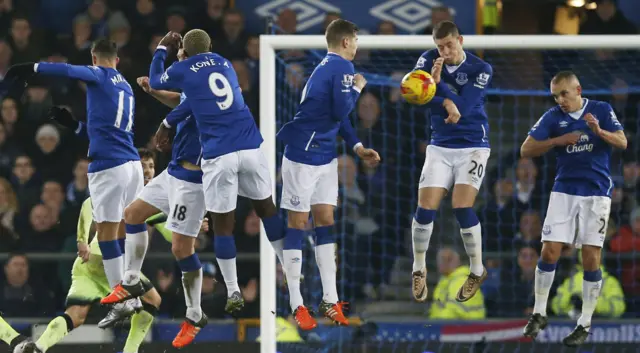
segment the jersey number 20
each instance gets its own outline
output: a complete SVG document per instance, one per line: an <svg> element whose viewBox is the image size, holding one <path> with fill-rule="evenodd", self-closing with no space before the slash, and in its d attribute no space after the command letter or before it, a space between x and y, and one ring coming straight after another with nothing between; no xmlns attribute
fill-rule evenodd
<svg viewBox="0 0 640 353"><path fill-rule="evenodd" d="M125 91L120 91L118 95L118 104L116 118L114 125L116 128L120 128L122 120L124 113L125 106L124 105ZM128 115L128 121L124 131L129 132L132 130L133 122L134 98L133 96L129 96L129 108L127 113Z"/></svg>
<svg viewBox="0 0 640 353"><path fill-rule="evenodd" d="M208 81L211 92L217 97L224 100L216 102L220 110L225 110L231 107L234 101L234 95L233 90L227 78L219 72L214 72L209 75ZM218 87L220 83L221 87Z"/></svg>

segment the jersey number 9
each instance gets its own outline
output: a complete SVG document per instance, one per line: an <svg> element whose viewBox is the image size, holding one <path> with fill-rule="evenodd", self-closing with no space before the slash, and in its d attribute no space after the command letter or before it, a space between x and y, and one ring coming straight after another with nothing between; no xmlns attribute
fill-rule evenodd
<svg viewBox="0 0 640 353"><path fill-rule="evenodd" d="M233 90L227 78L223 75L217 72L215 72L210 74L208 81L211 92L217 97L223 99L222 101L216 102L220 110L225 110L231 107L234 101L234 95ZM218 87L220 83L221 87Z"/></svg>
<svg viewBox="0 0 640 353"><path fill-rule="evenodd" d="M120 128L122 120L124 114L125 106L124 102L125 100L125 91L120 91L118 95L118 105L117 109L116 118L114 125L116 128ZM129 132L132 130L133 122L134 100L134 96L128 96L128 110L126 113L128 116L128 121L124 131Z"/></svg>

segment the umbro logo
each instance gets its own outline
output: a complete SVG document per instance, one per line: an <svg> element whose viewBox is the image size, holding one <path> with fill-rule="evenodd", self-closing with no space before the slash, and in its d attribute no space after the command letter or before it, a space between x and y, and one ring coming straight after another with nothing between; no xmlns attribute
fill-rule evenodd
<svg viewBox="0 0 640 353"><path fill-rule="evenodd" d="M568 126L568 122L566 121L561 121L559 124L560 127L563 128L564 128Z"/></svg>
<svg viewBox="0 0 640 353"><path fill-rule="evenodd" d="M297 16L297 31L303 31L323 22L327 12L341 12L339 8L321 0L272 0L256 8L255 13L262 17L275 17L284 9L290 9L296 12Z"/></svg>
<svg viewBox="0 0 640 353"><path fill-rule="evenodd" d="M431 13L433 8L443 6L443 1L429 0L388 0L370 9L370 15L384 21L389 21L394 23L397 27L409 32L417 32L422 30L431 24ZM454 9L450 8L452 15L456 14Z"/></svg>

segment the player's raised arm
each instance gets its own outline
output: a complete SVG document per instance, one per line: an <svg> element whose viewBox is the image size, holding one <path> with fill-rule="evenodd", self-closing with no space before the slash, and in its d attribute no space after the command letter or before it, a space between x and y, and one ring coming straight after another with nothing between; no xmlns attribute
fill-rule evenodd
<svg viewBox="0 0 640 353"><path fill-rule="evenodd" d="M362 89L363 89L366 84L366 80L361 74L354 74L352 63L339 63L339 71L335 73L332 79L333 80L332 109L332 115L335 120L340 121L350 113L353 109Z"/></svg>
<svg viewBox="0 0 640 353"><path fill-rule="evenodd" d="M190 105L188 99L184 96L182 102L171 111L163 121L163 125L169 128L176 126L181 122L187 119L192 113Z"/></svg>
<svg viewBox="0 0 640 353"><path fill-rule="evenodd" d="M150 66L149 79L149 84L152 89L161 90L180 88L180 84L182 76L180 72L176 70L174 65L170 66L165 72L165 61L168 54L168 50L178 48L181 39L179 34L170 31L160 42L153 56L152 62Z"/></svg>
<svg viewBox="0 0 640 353"><path fill-rule="evenodd" d="M441 80L437 84L437 92L443 97L452 101L456 106L463 117L470 112L483 98L485 88L489 85L492 77L492 67L487 63L484 68L471 77L469 77L469 82L463 89L461 95L458 95L451 91L448 85Z"/></svg>
<svg viewBox="0 0 640 353"><path fill-rule="evenodd" d="M164 90L155 90L150 87L149 82L149 78L146 76L142 77L138 77L136 81L141 88L147 93L163 104L171 108L174 108L180 104L180 98L181 94L177 92L168 91Z"/></svg>
<svg viewBox="0 0 640 353"><path fill-rule="evenodd" d="M83 122L77 121L70 111L65 108L55 106L49 109L48 118L54 121L58 124L70 129L78 136L86 140L89 140L88 132L86 126Z"/></svg>
<svg viewBox="0 0 640 353"><path fill-rule="evenodd" d="M105 73L95 66L83 66L60 63L54 63L42 62L34 65L34 72L40 74L51 75L67 77L80 80L87 83L99 83L105 78Z"/></svg>
<svg viewBox="0 0 640 353"><path fill-rule="evenodd" d="M603 117L597 117L589 113L585 114L584 118L587 124L592 131L610 145L618 149L625 150L627 147L627 139L622 125L618 120L612 107L607 103L602 103L604 110Z"/></svg>
<svg viewBox="0 0 640 353"><path fill-rule="evenodd" d="M523 158L531 158L543 155L553 148L559 146L563 146L576 144L580 138L580 134L571 132L557 137L551 137L551 132L552 116L551 112L545 113L531 129L527 137L521 147L520 153Z"/></svg>

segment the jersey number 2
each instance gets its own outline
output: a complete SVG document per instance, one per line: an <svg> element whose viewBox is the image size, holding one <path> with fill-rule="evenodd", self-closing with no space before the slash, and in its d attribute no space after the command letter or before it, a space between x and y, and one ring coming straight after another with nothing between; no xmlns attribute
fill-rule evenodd
<svg viewBox="0 0 640 353"><path fill-rule="evenodd" d="M121 90L118 95L118 104L116 118L114 125L116 128L120 128L122 120L124 113L124 104L125 92ZM128 121L124 131L130 132L132 130L133 120L133 114L134 100L133 96L129 96L129 108L127 113L128 115Z"/></svg>
<svg viewBox="0 0 640 353"><path fill-rule="evenodd" d="M211 91L216 97L224 99L222 101L216 102L220 110L225 110L231 107L234 101L234 95L233 90L227 78L219 72L214 72L209 75L208 83ZM221 87L218 87L220 83Z"/></svg>

